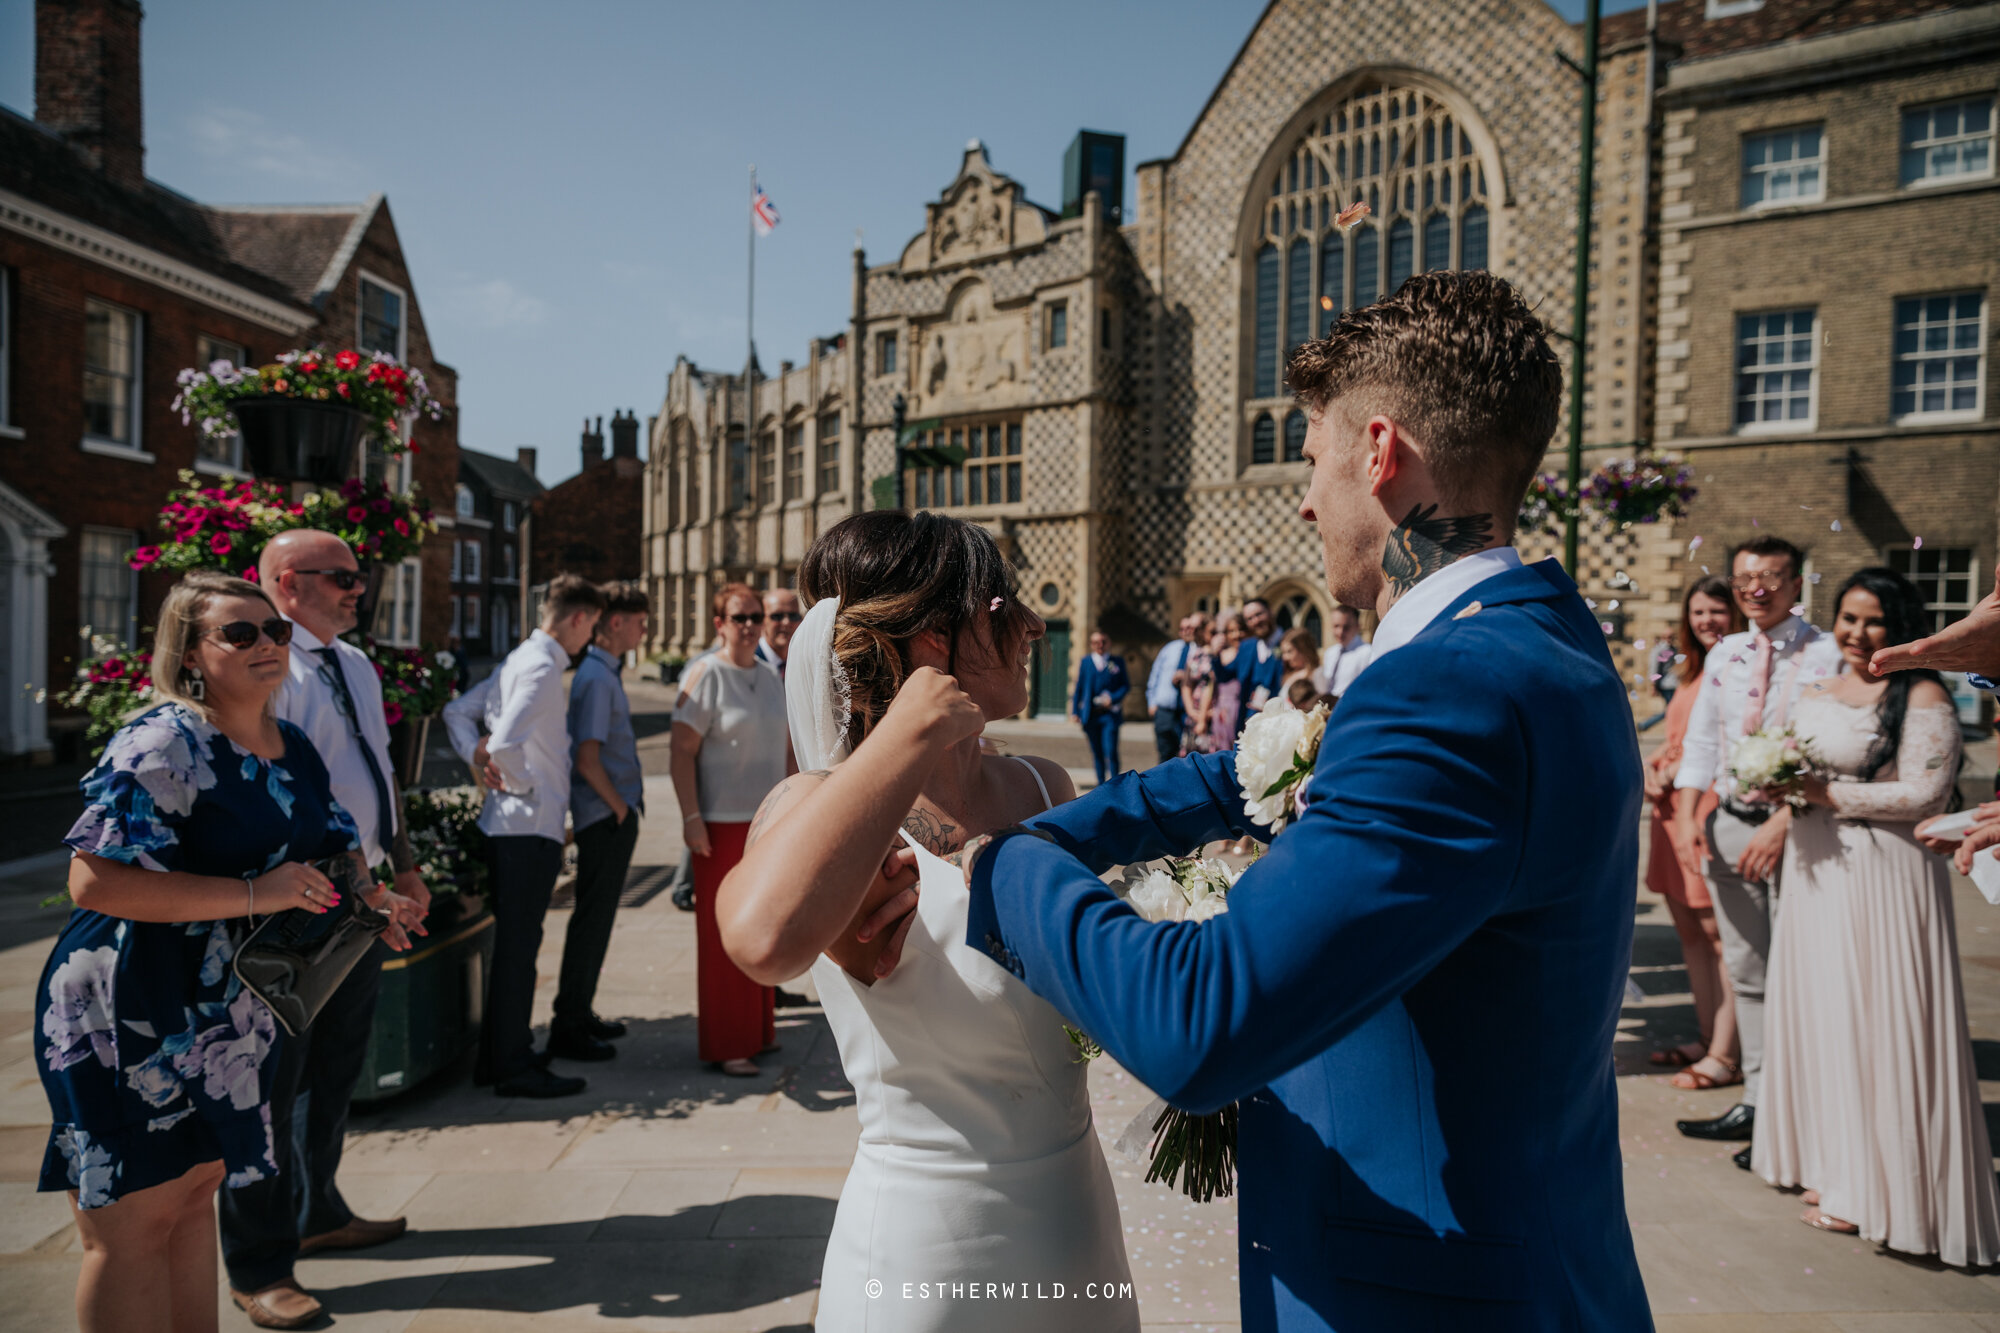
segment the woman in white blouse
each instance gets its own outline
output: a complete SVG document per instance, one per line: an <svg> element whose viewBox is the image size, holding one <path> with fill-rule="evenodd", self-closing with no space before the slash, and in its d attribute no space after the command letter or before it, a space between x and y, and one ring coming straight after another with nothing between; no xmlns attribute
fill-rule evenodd
<svg viewBox="0 0 2000 1333"><path fill-rule="evenodd" d="M697 929L698 1039L700 1058L735 1076L750 1077L760 1072L753 1057L775 1050L775 992L748 979L725 954L717 924L715 895L725 875L741 858L750 824L765 795L794 769L788 735L784 684L776 670L755 655L765 615L760 593L737 582L718 589L711 602L719 648L691 665L683 677L672 730L671 772L683 818L683 835L694 856L693 877Z"/></svg>

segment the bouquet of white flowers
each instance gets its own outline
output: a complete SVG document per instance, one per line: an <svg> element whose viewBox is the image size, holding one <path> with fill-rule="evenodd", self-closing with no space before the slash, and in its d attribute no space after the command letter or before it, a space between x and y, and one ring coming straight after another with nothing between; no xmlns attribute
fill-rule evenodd
<svg viewBox="0 0 2000 1333"><path fill-rule="evenodd" d="M1234 1181L1238 1110L1234 1103L1206 1116L1179 1110L1157 1097L1121 1134L1115 1146L1136 1160L1150 1146L1147 1182L1162 1181L1200 1203L1232 1194ZM1117 892L1148 922L1201 922L1226 912L1226 897L1242 873L1217 858L1169 858L1163 865L1129 866ZM1103 1049L1084 1032L1065 1026L1081 1061L1095 1058Z"/></svg>
<svg viewBox="0 0 2000 1333"><path fill-rule="evenodd" d="M1768 727L1736 739L1730 750L1729 771L1742 798L1751 801L1766 800L1765 792L1774 794L1798 811L1808 804L1802 793L1804 779L1819 769L1820 761L1808 743L1804 741L1788 726Z"/></svg>
<svg viewBox="0 0 2000 1333"><path fill-rule="evenodd" d="M1274 836L1289 820L1304 810L1304 791L1314 769L1330 711L1324 703L1302 713L1280 697L1267 701L1242 729L1235 766L1244 799L1244 813L1270 828Z"/></svg>

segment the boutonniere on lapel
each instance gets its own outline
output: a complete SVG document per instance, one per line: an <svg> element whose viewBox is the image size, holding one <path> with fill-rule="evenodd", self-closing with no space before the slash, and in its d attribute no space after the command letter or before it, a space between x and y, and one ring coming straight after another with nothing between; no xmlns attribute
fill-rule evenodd
<svg viewBox="0 0 2000 1333"><path fill-rule="evenodd" d="M1306 787L1314 769L1331 710L1324 702L1303 713L1281 697L1266 701L1242 729L1235 766L1244 799L1244 813L1270 829L1274 838L1289 820L1304 812Z"/></svg>

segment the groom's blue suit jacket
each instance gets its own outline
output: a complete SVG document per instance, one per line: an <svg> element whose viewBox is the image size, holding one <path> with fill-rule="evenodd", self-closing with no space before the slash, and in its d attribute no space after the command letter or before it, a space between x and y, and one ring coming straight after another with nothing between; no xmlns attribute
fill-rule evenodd
<svg viewBox="0 0 2000 1333"><path fill-rule="evenodd" d="M1056 841L1013 835L977 862L968 939L1010 968L1170 1103L1202 1112L1241 1099L1239 1204L1242 1320L1248 1330L1643 1330L1652 1327L1624 1210L1612 1054L1633 930L1641 772L1630 708L1599 626L1553 560L1482 581L1393 655L1361 675L1334 711L1309 788L1309 806L1238 883L1225 915L1202 924L1148 925L1095 878L1098 872L1250 831L1230 754L1192 757L1123 777L1032 822Z"/></svg>

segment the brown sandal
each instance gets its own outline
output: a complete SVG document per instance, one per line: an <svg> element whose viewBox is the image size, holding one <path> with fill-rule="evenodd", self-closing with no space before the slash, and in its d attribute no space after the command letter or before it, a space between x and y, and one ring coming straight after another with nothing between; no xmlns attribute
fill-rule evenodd
<svg viewBox="0 0 2000 1333"><path fill-rule="evenodd" d="M1841 1234L1858 1234L1858 1225L1823 1213L1815 1206L1805 1210L1800 1220L1809 1226L1824 1231Z"/></svg>
<svg viewBox="0 0 2000 1333"><path fill-rule="evenodd" d="M1673 1077L1670 1081L1674 1087L1686 1090L1707 1090L1739 1084L1742 1080L1740 1065L1717 1056L1705 1055L1701 1059L1694 1062ZM1722 1067L1726 1072L1725 1076L1719 1077L1706 1072L1700 1067L1706 1061Z"/></svg>

